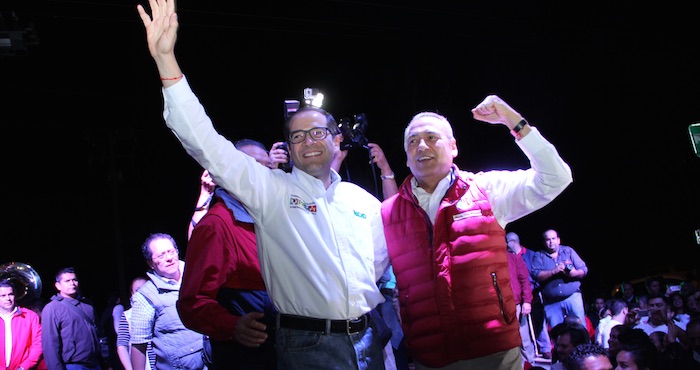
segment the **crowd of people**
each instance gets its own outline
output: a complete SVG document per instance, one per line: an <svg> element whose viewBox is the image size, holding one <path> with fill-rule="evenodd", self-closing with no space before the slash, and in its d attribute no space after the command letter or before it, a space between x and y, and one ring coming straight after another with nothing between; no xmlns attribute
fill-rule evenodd
<svg viewBox="0 0 700 370"><path fill-rule="evenodd" d="M578 350L590 351L593 346L600 347L592 352L604 354L610 364L598 369L661 369L665 370L700 369L700 312L696 302L700 295L697 278L691 275L676 288L659 275L647 279L646 292L629 296L622 291L631 289L631 282L622 282L620 291L607 297L598 295L588 303L588 309L585 317L581 318L574 315L566 316L565 321L548 330L552 339L554 355L551 369L568 370L585 368L573 363L582 359L572 355Z"/></svg>
<svg viewBox="0 0 700 370"><path fill-rule="evenodd" d="M366 148L381 173L382 196L375 195L338 175L347 151L339 150L342 137L335 118L324 109L309 104L291 113L282 128L287 142L274 143L269 152L261 142L247 138L232 143L217 132L179 66L174 51L179 26L174 0L149 0L149 9L136 6L146 30L147 47L155 62L163 87L164 120L186 150L202 167L200 192L191 220L187 223L188 253L182 258L172 235L155 231L139 246L148 270L131 281L130 300L108 313L115 338L112 352L103 348L105 334L93 305L80 293L77 272L69 267L59 270L54 280L57 293L39 314L16 305L12 283L0 281L0 321L5 327L0 355L9 370L48 369L84 370L133 369L368 369L482 369L515 370L536 368L536 357L552 361L552 369L670 368L700 365L700 320L688 301L699 291L688 287L679 292L650 292L644 307L639 299L605 297L597 306L594 328L580 287L588 272L588 265L571 246L562 245L557 230L544 230L541 250L526 249L515 232L506 231L508 225L550 204L573 182L572 171L551 142L500 97L491 94L471 110L474 120L506 127L530 163L529 169L470 172L454 164L459 149L449 120L434 112L418 112L407 124L402 138L410 176L398 183L387 158L378 143L369 143Z"/></svg>
<svg viewBox="0 0 700 370"><path fill-rule="evenodd" d="M633 282L623 281L613 293L583 297L581 287L588 270L587 265L572 247L561 245L558 233L550 229L542 233L542 250L533 251L522 246L518 234L511 231L506 234L507 248L511 254L522 257L530 273L530 284L520 284L524 289L531 288L531 293L521 294L530 301L521 302L523 315L528 316L521 332L523 339L521 347L524 368L537 369L541 362L554 370L584 369L581 356L589 358L600 366L601 361L606 362L605 366L596 369L628 368L651 369L700 369L700 311L697 303L700 298L700 285L696 276L690 275L680 283L668 280L661 276L652 276L646 279L644 293L635 294ZM604 361L596 357L602 354L608 358ZM655 351L649 351L652 343L657 347Z"/></svg>

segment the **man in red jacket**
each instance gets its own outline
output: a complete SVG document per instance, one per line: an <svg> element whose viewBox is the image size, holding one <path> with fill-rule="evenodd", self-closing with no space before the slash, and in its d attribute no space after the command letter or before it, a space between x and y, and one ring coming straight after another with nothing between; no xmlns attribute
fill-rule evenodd
<svg viewBox="0 0 700 370"><path fill-rule="evenodd" d="M382 215L388 250L396 276L406 342L417 369L462 368L512 370L523 368L520 352L521 341L514 297L510 284L504 228L507 224L550 204L572 181L571 170L548 141L517 112L497 96L491 95L471 111L475 119L508 127L531 164L531 169L510 171L493 171L474 173L460 170L452 163L458 152L452 128L446 118L436 113L424 112L413 117L404 134L404 145L411 174L400 186L399 193L382 202Z"/></svg>
<svg viewBox="0 0 700 370"><path fill-rule="evenodd" d="M0 362L3 368L14 370L35 369L42 356L41 327L39 316L34 311L16 306L14 284L8 279L1 279L0 284L0 350ZM9 354L9 359L5 358L7 354L6 347L11 341L11 350ZM12 328L7 331L7 327Z"/></svg>
<svg viewBox="0 0 700 370"><path fill-rule="evenodd" d="M533 341L531 337L527 317L531 312L533 296L529 275L529 271L522 256L511 253L507 253L508 263L512 288L516 305L517 316L520 324L520 334L522 341L521 350L524 366L533 365L535 358L535 350Z"/></svg>
<svg viewBox="0 0 700 370"><path fill-rule="evenodd" d="M261 274L253 220L240 202L212 181L213 205L209 208L210 201L206 201L206 213L193 228L185 261L187 267L185 271L176 307L184 326L209 336L211 348L211 363L207 364L209 370L263 369L272 370L277 368L274 338L275 317L276 311L269 296ZM263 144L250 138L234 142L236 148L255 159L258 163L271 168L276 167Z"/></svg>

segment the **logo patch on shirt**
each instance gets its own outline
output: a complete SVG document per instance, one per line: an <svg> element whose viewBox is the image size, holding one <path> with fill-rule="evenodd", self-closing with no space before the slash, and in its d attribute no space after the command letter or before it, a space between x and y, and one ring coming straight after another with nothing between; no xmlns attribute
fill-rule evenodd
<svg viewBox="0 0 700 370"><path fill-rule="evenodd" d="M306 204L301 198L301 197L295 195L291 195L290 198L290 208L297 208L305 210L310 213L315 214L317 211L317 205L314 203Z"/></svg>
<svg viewBox="0 0 700 370"><path fill-rule="evenodd" d="M454 215L453 216L453 221L456 221L472 217L478 217L482 216L482 214L481 210L473 210Z"/></svg>
<svg viewBox="0 0 700 370"><path fill-rule="evenodd" d="M465 210L473 207L473 203L471 200L462 198L456 203L456 208L460 210Z"/></svg>
<svg viewBox="0 0 700 370"><path fill-rule="evenodd" d="M356 210L353 210L354 215L363 219L366 219L367 218L365 214Z"/></svg>

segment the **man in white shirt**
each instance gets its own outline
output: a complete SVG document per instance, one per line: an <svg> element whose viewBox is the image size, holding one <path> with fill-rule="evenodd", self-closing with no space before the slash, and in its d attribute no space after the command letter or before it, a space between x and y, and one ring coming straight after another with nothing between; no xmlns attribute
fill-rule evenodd
<svg viewBox="0 0 700 370"><path fill-rule="evenodd" d="M335 119L322 109L309 106L297 110L286 122L284 130L294 168L290 173L266 168L247 155L237 150L231 142L216 132L210 119L192 91L175 58L174 49L178 25L174 2L166 0L151 0L151 17L140 4L137 9L146 28L149 50L157 65L163 86L165 121L190 155L204 168L208 170L215 182L243 203L254 221L261 269L267 289L278 311L276 341L279 365L289 369L307 369L321 365L330 368L384 369L383 350L391 333L373 309L385 300L376 283L389 265L378 199L357 185L342 181L331 165L335 153L340 150L341 137Z"/></svg>
<svg viewBox="0 0 700 370"><path fill-rule="evenodd" d="M617 325L621 325L625 323L625 319L629 311L629 309L625 300L620 298L616 298L608 301L607 305L611 313L610 319L601 319L597 328L596 329L596 343L607 349L609 346L608 342L610 335L610 330Z"/></svg>
<svg viewBox="0 0 700 370"><path fill-rule="evenodd" d="M657 294L649 297L648 302L648 309L649 313L647 317L642 317L638 323L633 327L636 329L642 329L649 335L656 331L661 331L668 334L669 342L679 341L684 344L685 338L685 324L675 321L672 316L672 312L667 297L661 294Z"/></svg>

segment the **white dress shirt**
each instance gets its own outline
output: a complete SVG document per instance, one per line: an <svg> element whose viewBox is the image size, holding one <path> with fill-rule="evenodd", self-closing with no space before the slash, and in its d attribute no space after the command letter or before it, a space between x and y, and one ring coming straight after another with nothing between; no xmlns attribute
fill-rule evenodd
<svg viewBox="0 0 700 370"><path fill-rule="evenodd" d="M203 167L209 171L216 183L242 202L254 220L262 275L271 298L280 313L328 319L348 319L360 316L368 312L384 300L376 285L389 263L378 199L359 186L348 182L342 182L338 174L332 170L332 182L327 190L321 181L295 168L289 173L279 170L272 170L259 164L251 157L237 150L231 142L216 132L209 118L185 79L177 83L163 90L164 102L164 117L167 125L181 142L186 151Z"/></svg>

